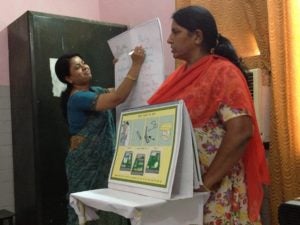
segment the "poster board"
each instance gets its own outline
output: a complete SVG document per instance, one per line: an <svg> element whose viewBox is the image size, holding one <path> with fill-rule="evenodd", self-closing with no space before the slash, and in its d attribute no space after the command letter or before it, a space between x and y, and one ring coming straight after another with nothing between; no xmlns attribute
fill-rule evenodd
<svg viewBox="0 0 300 225"><path fill-rule="evenodd" d="M202 183L199 166L198 155L190 119L183 101L177 101L164 104L153 105L141 107L123 111L120 116L115 154L111 168L108 187L113 189L131 192L163 199L184 198L192 198L194 186L198 187Z"/></svg>
<svg viewBox="0 0 300 225"><path fill-rule="evenodd" d="M199 187L202 183L199 166L197 147L189 115L183 101L178 101L162 104L146 106L127 110L122 112L118 129L116 149L110 172L108 188L92 190L74 193L70 194L70 204L75 210L82 225L87 221L98 219L97 209L116 213L130 219L132 225L163 225L167 224L180 225L203 225L203 207L209 196L209 192L197 193L193 192L194 187Z"/></svg>
<svg viewBox="0 0 300 225"><path fill-rule="evenodd" d="M137 46L142 46L145 50L145 59L141 69L140 74L135 86L126 101L116 107L116 112L117 124L121 112L125 109L147 105L147 101L158 88L165 78L164 73L164 63L163 44L161 26L159 18L155 18L132 27L128 30L108 40L108 44L114 57L118 59L115 65L115 87L119 86L127 74L132 63L131 56L128 54Z"/></svg>

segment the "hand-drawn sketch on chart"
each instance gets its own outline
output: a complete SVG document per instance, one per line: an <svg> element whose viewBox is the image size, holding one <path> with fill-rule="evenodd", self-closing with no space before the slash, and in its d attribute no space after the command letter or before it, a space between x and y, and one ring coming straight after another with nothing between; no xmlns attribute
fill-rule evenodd
<svg viewBox="0 0 300 225"><path fill-rule="evenodd" d="M151 118L151 120L147 121L145 128L144 134L145 144L154 145L154 143L156 143L157 136L158 132L157 133L158 123L157 118Z"/></svg>
<svg viewBox="0 0 300 225"><path fill-rule="evenodd" d="M121 126L120 137L120 145L125 145L126 147L129 143L130 133L130 123L127 121L123 121Z"/></svg>
<svg viewBox="0 0 300 225"><path fill-rule="evenodd" d="M66 89L67 85L61 82L57 77L55 71L55 64L57 60L56 58L49 58L50 71L51 75L52 85L52 92L54 97L60 97L62 92Z"/></svg>
<svg viewBox="0 0 300 225"><path fill-rule="evenodd" d="M128 53L135 47L140 45L144 47L146 56L136 85L125 102L117 107L116 112L118 121L120 113L122 110L139 106L147 105L147 101L162 82L164 79L164 64L163 51L161 27L159 19L156 18L136 26L118 35L107 41L114 56L118 60L115 66L115 86L118 87L125 77L131 65L131 58Z"/></svg>

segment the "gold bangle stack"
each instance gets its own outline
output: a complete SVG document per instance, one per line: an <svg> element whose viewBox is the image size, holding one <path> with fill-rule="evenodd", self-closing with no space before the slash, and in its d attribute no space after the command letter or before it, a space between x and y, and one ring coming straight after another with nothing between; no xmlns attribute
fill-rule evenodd
<svg viewBox="0 0 300 225"><path fill-rule="evenodd" d="M127 75L126 78L133 81L136 81L137 79L131 76L132 75Z"/></svg>

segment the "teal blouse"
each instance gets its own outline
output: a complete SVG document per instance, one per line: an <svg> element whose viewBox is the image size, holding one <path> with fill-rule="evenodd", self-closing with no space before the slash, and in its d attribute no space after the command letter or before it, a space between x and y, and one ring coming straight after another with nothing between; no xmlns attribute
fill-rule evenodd
<svg viewBox="0 0 300 225"><path fill-rule="evenodd" d="M95 106L96 101L99 94L99 90L101 92L106 92L106 89L99 87L91 87L89 91L79 91L70 96L68 103L68 117L69 131L71 135L75 135L76 134L83 128L87 121L87 120L91 113L93 113Z"/></svg>

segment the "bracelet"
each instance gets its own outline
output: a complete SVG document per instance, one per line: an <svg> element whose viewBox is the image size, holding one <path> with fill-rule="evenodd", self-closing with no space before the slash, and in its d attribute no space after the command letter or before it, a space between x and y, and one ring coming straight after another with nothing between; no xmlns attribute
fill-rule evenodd
<svg viewBox="0 0 300 225"><path fill-rule="evenodd" d="M212 191L203 183L202 185L205 191L210 192Z"/></svg>
<svg viewBox="0 0 300 225"><path fill-rule="evenodd" d="M132 75L127 75L126 78L130 80L135 81L138 79L131 76Z"/></svg>

